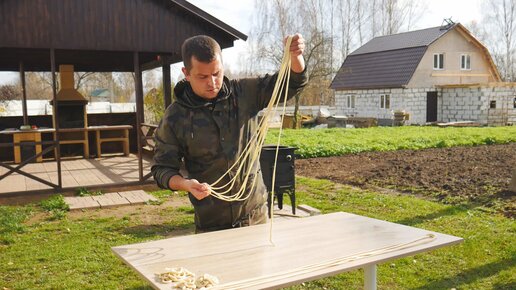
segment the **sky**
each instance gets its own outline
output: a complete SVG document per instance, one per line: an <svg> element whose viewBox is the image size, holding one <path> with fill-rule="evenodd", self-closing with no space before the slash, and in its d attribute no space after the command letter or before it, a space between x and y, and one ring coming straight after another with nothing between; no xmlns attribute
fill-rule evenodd
<svg viewBox="0 0 516 290"><path fill-rule="evenodd" d="M452 18L453 21L466 24L474 20L481 21L481 4L487 0L406 0L409 1L422 1L426 3L427 10L416 25L416 29L439 26L444 18ZM254 0L188 0L188 1L245 34L248 35L252 24ZM239 66L239 62L240 56L246 48L246 42L239 40L234 42L234 47L223 50L223 58L225 66L236 68ZM0 72L0 84L9 83L15 81L19 75L15 72ZM180 69L182 64L172 65L172 80L178 79L181 75ZM273 1L271 0L261 0L264 1Z"/></svg>

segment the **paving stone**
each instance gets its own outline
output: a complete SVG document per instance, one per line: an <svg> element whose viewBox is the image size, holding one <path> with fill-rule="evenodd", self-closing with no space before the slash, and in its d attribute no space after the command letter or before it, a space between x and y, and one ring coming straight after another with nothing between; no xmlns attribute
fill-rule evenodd
<svg viewBox="0 0 516 290"><path fill-rule="evenodd" d="M69 205L70 210L85 209L100 208L100 204L90 196L86 196L88 197L66 197L64 198L65 202Z"/></svg>
<svg viewBox="0 0 516 290"><path fill-rule="evenodd" d="M97 201L100 204L101 208L105 208L123 205L127 205L131 203L125 198L119 195L117 191L113 193L109 193L97 196L93 196L92 198Z"/></svg>
<svg viewBox="0 0 516 290"><path fill-rule="evenodd" d="M297 209L307 212L310 216L319 215L321 214L321 211L308 205L302 204L297 206Z"/></svg>
<svg viewBox="0 0 516 290"><path fill-rule="evenodd" d="M277 221L292 219L306 217L310 216L311 215L307 212L302 210L299 210L299 207L296 207L296 213L294 216L292 213L292 208L291 206L287 204L283 204L283 208L281 209L278 208L277 204L275 204L274 211L274 219Z"/></svg>
<svg viewBox="0 0 516 290"><path fill-rule="evenodd" d="M144 203L150 201L158 201L158 199L142 190L135 190L131 191L119 192L119 194L127 199L132 203L130 204L139 204Z"/></svg>

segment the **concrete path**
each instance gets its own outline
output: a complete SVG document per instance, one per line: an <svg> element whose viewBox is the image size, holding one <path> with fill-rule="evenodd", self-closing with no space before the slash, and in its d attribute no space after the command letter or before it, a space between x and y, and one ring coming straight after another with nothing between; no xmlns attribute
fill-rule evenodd
<svg viewBox="0 0 516 290"><path fill-rule="evenodd" d="M69 206L71 210L85 209L102 208L106 208L125 205L143 204L150 201L158 201L156 198L142 190L136 190L132 191L114 192L96 196L74 197L65 197L65 201Z"/></svg>
<svg viewBox="0 0 516 290"><path fill-rule="evenodd" d="M65 197L65 201L69 206L71 210L87 209L106 208L129 205L143 204L150 201L158 201L156 198L142 190L135 190L133 191L128 191L108 193L96 196L74 197ZM292 209L290 205L284 204L282 209L277 208L279 207L275 203L274 215L277 220L285 220L322 214L319 210L307 205L298 205L296 208L296 214L292 214Z"/></svg>

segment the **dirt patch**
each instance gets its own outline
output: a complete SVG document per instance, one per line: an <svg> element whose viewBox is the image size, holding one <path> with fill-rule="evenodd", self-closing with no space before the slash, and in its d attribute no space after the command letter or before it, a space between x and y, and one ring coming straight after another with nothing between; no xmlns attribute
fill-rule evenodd
<svg viewBox="0 0 516 290"><path fill-rule="evenodd" d="M512 217L516 216L516 202L515 193L508 190L512 175L512 171L516 168L516 142L504 145L496 145L469 147L458 147L438 149L412 150L405 150L386 152L371 152L335 157L296 160L296 174L308 177L327 179L340 183L367 188L371 186L378 186L386 188L393 188L406 193L421 195L442 201L452 203L467 202L491 207L501 211L505 214Z"/></svg>

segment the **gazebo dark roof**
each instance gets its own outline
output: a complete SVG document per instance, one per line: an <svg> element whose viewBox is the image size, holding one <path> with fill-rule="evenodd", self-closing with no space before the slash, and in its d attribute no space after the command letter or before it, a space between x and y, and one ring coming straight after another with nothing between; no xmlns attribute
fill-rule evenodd
<svg viewBox="0 0 516 290"><path fill-rule="evenodd" d="M218 41L222 48L231 47L236 39L246 40L247 36L184 0L87 0L75 1L57 0L35 1L2 0L0 6L0 71L17 71L22 61L26 71L50 71L49 49L56 50L56 64L73 64L76 71L134 71L133 53L138 51L140 64L147 64L144 68L158 67L165 58L168 64L181 61L180 48L183 41L190 36L201 34L210 35Z"/></svg>

